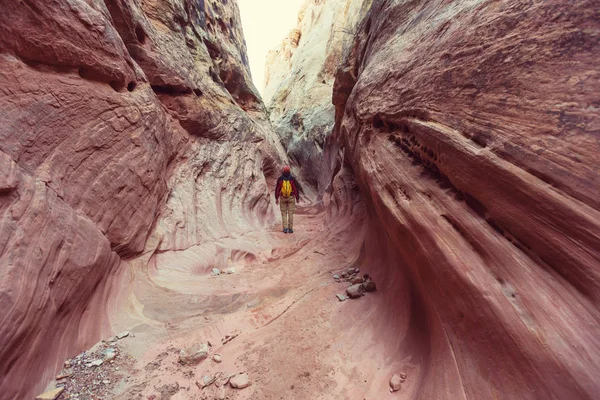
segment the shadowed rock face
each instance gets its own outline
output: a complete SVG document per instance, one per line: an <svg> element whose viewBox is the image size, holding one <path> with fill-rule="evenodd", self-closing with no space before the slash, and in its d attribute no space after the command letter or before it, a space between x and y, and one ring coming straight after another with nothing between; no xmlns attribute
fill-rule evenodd
<svg viewBox="0 0 600 400"><path fill-rule="evenodd" d="M598 111L600 85L598 66L600 20L596 1L582 1L575 7L562 1L374 1L344 62L337 72L333 98L336 109L336 136L342 144L344 161L354 172L369 211L370 223L364 253L365 262L378 266L378 281L396 282L384 289L388 317L380 333L400 338L392 344L398 360L408 359L419 375L418 383L402 389L408 398L433 399L592 399L600 397L600 323L600 176L598 167L600 115Z"/></svg>
<svg viewBox="0 0 600 400"><path fill-rule="evenodd" d="M352 43L357 22L364 13L363 0L329 0L325 1L307 0L299 13L297 26L282 43L280 47L269 52L266 62L265 95L271 121L290 157L300 169L300 178L321 194L331 181L331 171L323 161L323 151L334 124L334 108L331 102L331 96L335 73L342 60L343 49Z"/></svg>
<svg viewBox="0 0 600 400"><path fill-rule="evenodd" d="M185 248L213 238L272 223L275 216L267 195L266 179L272 179L275 164L285 157L249 77L247 59L236 2L211 1L56 1L0 2L0 7L12 12L0 25L0 174L0 393L2 398L26 398L42 388L64 360L111 333L106 316L107 293L123 259L135 258L141 253Z"/></svg>

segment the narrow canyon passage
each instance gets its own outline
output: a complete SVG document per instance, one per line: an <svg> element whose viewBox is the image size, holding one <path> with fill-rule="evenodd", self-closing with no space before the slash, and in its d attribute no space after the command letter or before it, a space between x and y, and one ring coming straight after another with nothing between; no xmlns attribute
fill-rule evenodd
<svg viewBox="0 0 600 400"><path fill-rule="evenodd" d="M241 15L237 0L0 0L0 10L9 16L0 21L0 400L54 400L316 399L357 400L597 400L600 396L600 75L600 8L596 0L304 0L288 35L266 55L264 88L254 87ZM283 233L273 192L286 164L303 188L292 235ZM370 276L378 289L355 299L340 299L351 283L335 277L355 268ZM242 0L261 26L273 21L253 0Z"/></svg>

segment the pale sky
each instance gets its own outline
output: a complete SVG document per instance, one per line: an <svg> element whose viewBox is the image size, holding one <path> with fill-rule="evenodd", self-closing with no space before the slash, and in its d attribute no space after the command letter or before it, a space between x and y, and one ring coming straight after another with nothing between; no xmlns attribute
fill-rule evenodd
<svg viewBox="0 0 600 400"><path fill-rule="evenodd" d="M304 0L238 0L242 21L242 25L245 37L252 76L255 85L262 95L264 82L265 61L268 51L279 45L287 35L291 29L295 28L297 23L297 15Z"/></svg>

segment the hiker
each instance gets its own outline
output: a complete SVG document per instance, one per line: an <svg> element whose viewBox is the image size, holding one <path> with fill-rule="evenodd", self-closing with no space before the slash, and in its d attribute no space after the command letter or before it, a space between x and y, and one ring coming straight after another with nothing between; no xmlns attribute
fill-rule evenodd
<svg viewBox="0 0 600 400"><path fill-rule="evenodd" d="M287 164L283 169L283 173L278 179L276 186L275 193L276 204L280 205L281 215L282 213L283 233L293 233L293 215L295 210L296 202L299 202L299 186L295 178L291 174L291 169Z"/></svg>

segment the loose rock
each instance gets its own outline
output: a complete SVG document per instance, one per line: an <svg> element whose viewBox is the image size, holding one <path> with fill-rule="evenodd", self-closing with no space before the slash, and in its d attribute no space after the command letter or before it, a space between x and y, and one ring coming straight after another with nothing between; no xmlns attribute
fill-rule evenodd
<svg viewBox="0 0 600 400"><path fill-rule="evenodd" d="M406 373L402 372L400 375L400 376L402 379L406 379L407 375Z"/></svg>
<svg viewBox="0 0 600 400"><path fill-rule="evenodd" d="M126 331L119 333L117 336L118 339L122 339L130 335L130 332L129 331Z"/></svg>
<svg viewBox="0 0 600 400"><path fill-rule="evenodd" d="M65 370L63 371L62 371L56 376L56 380L58 380L66 378L71 376L72 375L72 371L70 370Z"/></svg>
<svg viewBox="0 0 600 400"><path fill-rule="evenodd" d="M217 391L215 395L215 400L225 400L226 398L225 391L224 387L220 387Z"/></svg>
<svg viewBox="0 0 600 400"><path fill-rule="evenodd" d="M197 364L208 357L209 348L207 344L201 342L201 344L194 346L189 347L180 351L179 358L179 362L183 364L192 365Z"/></svg>
<svg viewBox="0 0 600 400"><path fill-rule="evenodd" d="M221 274L221 271L217 268L213 268L211 272L212 277L213 276L217 276Z"/></svg>
<svg viewBox="0 0 600 400"><path fill-rule="evenodd" d="M352 281L352 284L359 284L363 283L363 278L359 277L354 277Z"/></svg>
<svg viewBox="0 0 600 400"><path fill-rule="evenodd" d="M201 389L205 389L204 388L209 386L215 382L216 378L216 376L208 376L208 375L203 377L203 382L201 386Z"/></svg>
<svg viewBox="0 0 600 400"><path fill-rule="evenodd" d="M336 274L334 274L333 277L333 279L338 280L340 279L340 276Z"/></svg>
<svg viewBox="0 0 600 400"><path fill-rule="evenodd" d="M223 362L222 361L222 359L220 355L219 354L215 354L213 357L213 361L219 363Z"/></svg>
<svg viewBox="0 0 600 400"><path fill-rule="evenodd" d="M365 291L370 292L374 291L376 290L376 286L375 282L371 280L367 280L366 282L362 284L363 287Z"/></svg>
<svg viewBox="0 0 600 400"><path fill-rule="evenodd" d="M232 388L241 389L251 386L251 383L247 374L246 373L242 373L231 377L229 382Z"/></svg>
<svg viewBox="0 0 600 400"><path fill-rule="evenodd" d="M396 391L400 390L401 386L401 377L396 374L394 374L391 378L389 383L392 391Z"/></svg>
<svg viewBox="0 0 600 400"><path fill-rule="evenodd" d="M356 284L358 285L353 285L346 289L346 294L351 298L357 298L362 296L364 292L362 285Z"/></svg>
<svg viewBox="0 0 600 400"><path fill-rule="evenodd" d="M46 392L36 397L36 400L54 400L58 398L64 390L64 388L60 387Z"/></svg>
<svg viewBox="0 0 600 400"><path fill-rule="evenodd" d="M102 353L104 360L105 361L109 361L113 360L116 356L116 350L113 348L109 348L105 350Z"/></svg>
<svg viewBox="0 0 600 400"><path fill-rule="evenodd" d="M103 360L93 360L95 361L91 361L89 364L90 367L95 367L99 366L103 364Z"/></svg>
<svg viewBox="0 0 600 400"><path fill-rule="evenodd" d="M340 301L345 301L346 299L346 297L342 294L336 294L336 296L339 300Z"/></svg>

